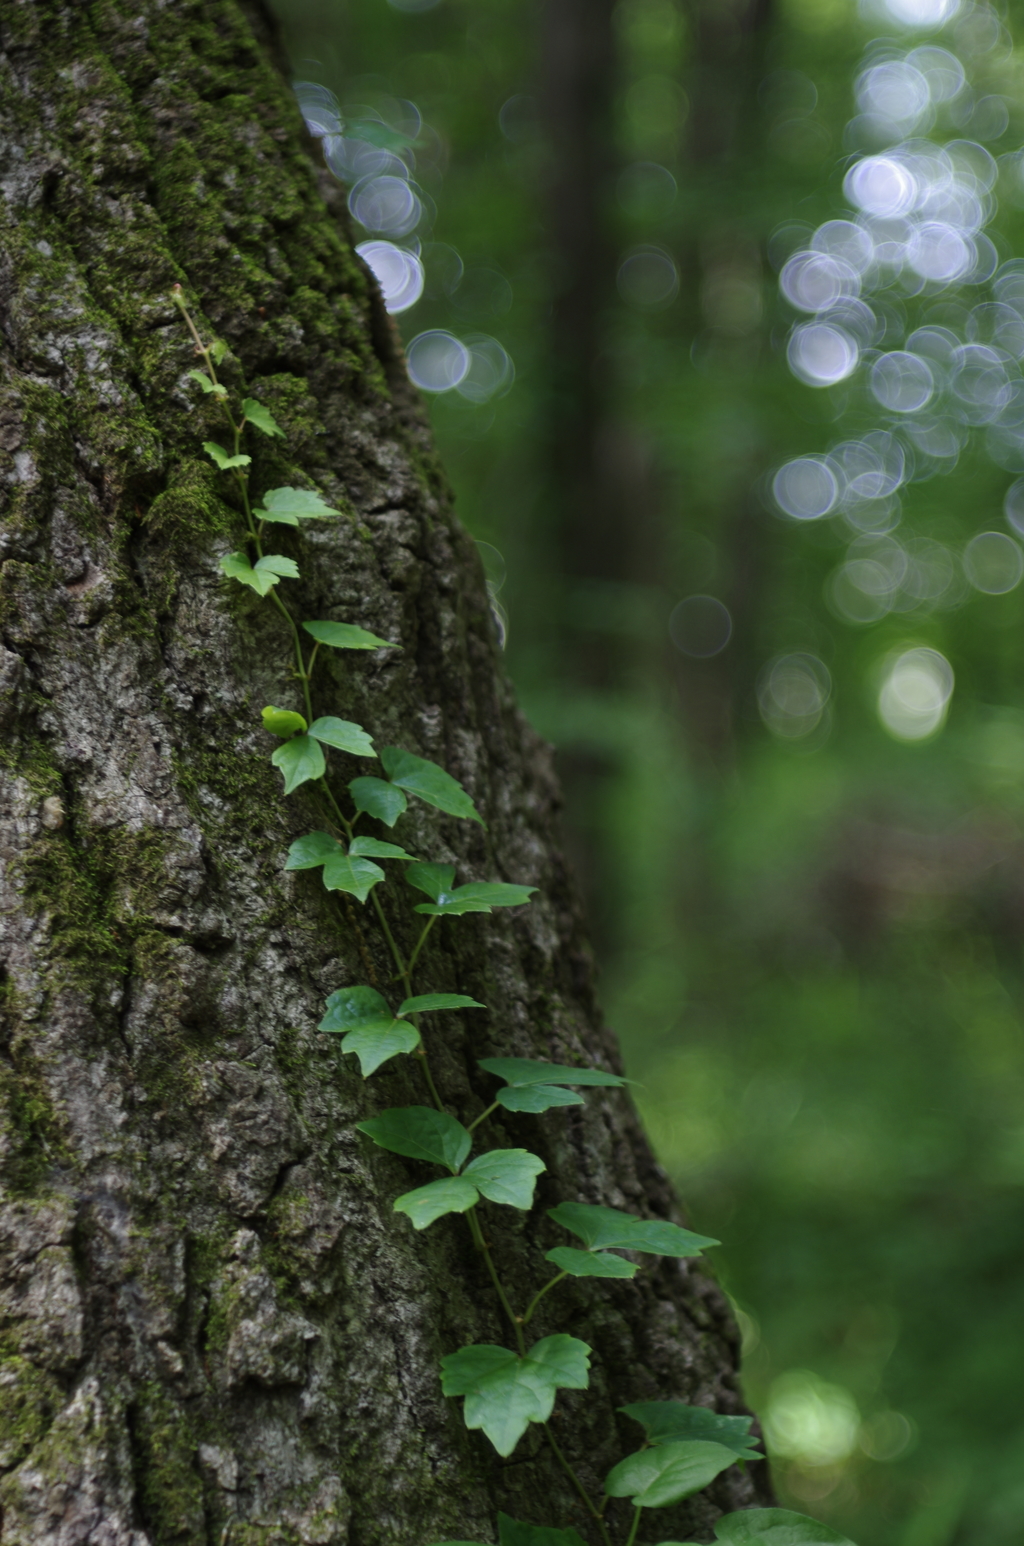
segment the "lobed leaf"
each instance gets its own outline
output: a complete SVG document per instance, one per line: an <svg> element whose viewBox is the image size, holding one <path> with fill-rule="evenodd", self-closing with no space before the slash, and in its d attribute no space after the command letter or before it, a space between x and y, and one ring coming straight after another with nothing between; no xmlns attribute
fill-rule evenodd
<svg viewBox="0 0 1024 1546"><path fill-rule="evenodd" d="M545 1085L532 1085L522 1088L506 1086L497 1092L496 1101L505 1109L515 1112L537 1114L552 1108L585 1103L582 1096L568 1089Z"/></svg>
<svg viewBox="0 0 1024 1546"><path fill-rule="evenodd" d="M319 643L330 647L344 649L372 649L380 647L401 648L401 646L386 641L367 631L354 625L327 621L307 621L302 624L303 629Z"/></svg>
<svg viewBox="0 0 1024 1546"><path fill-rule="evenodd" d="M346 1034L342 1042L342 1052L358 1056L363 1079L367 1078L383 1064L398 1055L412 1053L420 1044L421 1038L418 1030L408 1021L390 1018L385 1021L371 1021L358 1025Z"/></svg>
<svg viewBox="0 0 1024 1546"><path fill-rule="evenodd" d="M485 1008L486 1006L467 996L456 994L426 994L407 999L399 1006L398 1015L474 1007Z"/></svg>
<svg viewBox="0 0 1024 1546"><path fill-rule="evenodd" d="M326 1032L347 1032L362 1024L389 1021L393 1018L385 1000L377 990L368 986L356 986L337 990L330 994L326 1001L326 1013L319 1026L320 1030Z"/></svg>
<svg viewBox="0 0 1024 1546"><path fill-rule="evenodd" d="M542 1526L536 1526L511 1520L508 1516L498 1513L499 1535L499 1546L584 1546L582 1539L573 1528L564 1529Z"/></svg>
<svg viewBox="0 0 1024 1546"><path fill-rule="evenodd" d="M284 710L271 706L266 706L260 711L264 730L283 738L289 737L298 732L304 732L308 729L306 719L297 712Z"/></svg>
<svg viewBox="0 0 1024 1546"><path fill-rule="evenodd" d="M300 577L298 567L294 559L281 555L264 555L258 559L254 567L256 573L267 573L296 580Z"/></svg>
<svg viewBox="0 0 1024 1546"><path fill-rule="evenodd" d="M410 885L426 894L435 900L450 893L453 887L455 871L455 866L430 862L417 862L406 871L406 879Z"/></svg>
<svg viewBox="0 0 1024 1546"><path fill-rule="evenodd" d="M405 860L412 860L414 856L398 845L375 839L371 837L357 837L352 842L349 849L350 854L355 857L390 858Z"/></svg>
<svg viewBox="0 0 1024 1546"><path fill-rule="evenodd" d="M248 466L251 462L251 457L243 454L232 455L216 442L204 441L202 447L216 464L220 470L228 470Z"/></svg>
<svg viewBox="0 0 1024 1546"><path fill-rule="evenodd" d="M340 850L325 862L323 872L323 883L328 890L337 890L356 896L360 902L365 902L370 890L385 879L384 870L367 858L353 857Z"/></svg>
<svg viewBox="0 0 1024 1546"><path fill-rule="evenodd" d="M463 1176L474 1184L483 1196L491 1201L524 1210L532 1207L537 1176L547 1168L537 1156L521 1149L491 1151L475 1158L463 1171Z"/></svg>
<svg viewBox="0 0 1024 1546"><path fill-rule="evenodd" d="M222 362L228 351L228 345L222 341L218 340L213 342L209 345L209 352L214 361L218 366Z"/></svg>
<svg viewBox="0 0 1024 1546"><path fill-rule="evenodd" d="M367 776L353 779L348 786L357 811L366 813L392 828L407 808L407 798L401 790L376 777Z"/></svg>
<svg viewBox="0 0 1024 1546"><path fill-rule="evenodd" d="M588 1249L624 1249L676 1257L697 1256L703 1249L721 1243L716 1240L698 1235L673 1224L655 1220L645 1220L621 1211L600 1206L574 1203L561 1203L548 1214L571 1232L583 1239Z"/></svg>
<svg viewBox="0 0 1024 1546"><path fill-rule="evenodd" d="M509 1455L530 1422L545 1422L550 1416L557 1388L583 1389L587 1387L590 1349L586 1344L564 1333L542 1339L522 1359L507 1349L490 1345L472 1345L442 1359L442 1388L446 1395L465 1397L464 1419L469 1429L482 1429L502 1457Z"/></svg>
<svg viewBox="0 0 1024 1546"><path fill-rule="evenodd" d="M545 1260L551 1262L561 1270L575 1277L590 1277L631 1279L639 1269L637 1264L631 1263L624 1258L607 1252L588 1252L569 1247L558 1247L545 1254Z"/></svg>
<svg viewBox="0 0 1024 1546"><path fill-rule="evenodd" d="M711 1440L732 1449L740 1458L754 1460L763 1459L761 1452L754 1447L758 1441L750 1436L752 1417L721 1415L705 1407L696 1407L673 1401L633 1403L618 1409L644 1426L648 1443L655 1445L699 1439Z"/></svg>
<svg viewBox="0 0 1024 1546"><path fill-rule="evenodd" d="M305 782L323 777L326 769L324 755L318 743L306 734L287 740L273 751L271 761L282 773L284 780L284 793L289 794Z"/></svg>
<svg viewBox="0 0 1024 1546"><path fill-rule="evenodd" d="M244 420L267 435L284 438L284 432L279 426L268 409L252 398L245 398L241 404Z"/></svg>
<svg viewBox="0 0 1024 1546"><path fill-rule="evenodd" d="M469 796L458 781L433 762L396 747L384 747L379 755L391 783L448 814L484 824Z"/></svg>
<svg viewBox="0 0 1024 1546"><path fill-rule="evenodd" d="M606 1492L613 1497L630 1497L635 1507L653 1508L670 1506L703 1489L721 1472L738 1460L733 1451L718 1443L697 1440L649 1448L628 1457L613 1468L605 1481Z"/></svg>
<svg viewBox="0 0 1024 1546"><path fill-rule="evenodd" d="M261 596L266 596L272 587L279 583L278 577L264 570L258 572L250 565L247 555L241 551L223 556L219 562L219 567L224 574L235 579L251 588Z"/></svg>
<svg viewBox="0 0 1024 1546"><path fill-rule="evenodd" d="M264 494L261 506L254 510L254 516L260 521L288 525L296 528L302 520L320 519L338 516L340 512L327 505L317 492L285 487L269 490Z"/></svg>
<svg viewBox="0 0 1024 1546"><path fill-rule="evenodd" d="M394 1108L356 1126L383 1148L410 1158L443 1165L454 1173L459 1170L470 1152L472 1141L469 1133L462 1124L445 1112L422 1106Z"/></svg>
<svg viewBox="0 0 1024 1546"><path fill-rule="evenodd" d="M421 914L459 916L469 913L490 913L494 907L505 907L518 906L528 902L531 894L538 888L502 883L472 882L456 888L450 893L442 894L435 903L419 904L414 910Z"/></svg>
<svg viewBox="0 0 1024 1546"><path fill-rule="evenodd" d="M317 831L294 840L290 846L285 866L286 871L304 870L319 867L335 854L343 851L342 846L337 839L322 831Z"/></svg>
<svg viewBox="0 0 1024 1546"><path fill-rule="evenodd" d="M444 1215L455 1212L464 1213L478 1201L478 1192L474 1185L459 1175L436 1181L401 1196L394 1203L395 1210L406 1213L417 1230L422 1230Z"/></svg>
<svg viewBox="0 0 1024 1546"><path fill-rule="evenodd" d="M490 1058L479 1061L479 1066L507 1082L510 1086L519 1088L534 1085L570 1085L620 1087L626 1082L623 1077L600 1069L574 1067L536 1060L511 1058Z"/></svg>
<svg viewBox="0 0 1024 1546"><path fill-rule="evenodd" d="M828 1526L795 1512L781 1509L753 1509L736 1512L722 1517L715 1524L716 1537L729 1546L853 1546L852 1542L844 1535Z"/></svg>
<svg viewBox="0 0 1024 1546"><path fill-rule="evenodd" d="M206 373L196 369L188 371L188 376L202 387L204 393L213 394L220 398L227 397L227 389L220 383L213 382Z"/></svg>
<svg viewBox="0 0 1024 1546"><path fill-rule="evenodd" d="M322 743L326 744L356 756L369 757L376 756L370 736L358 724L330 716L318 718L309 727L309 734Z"/></svg>

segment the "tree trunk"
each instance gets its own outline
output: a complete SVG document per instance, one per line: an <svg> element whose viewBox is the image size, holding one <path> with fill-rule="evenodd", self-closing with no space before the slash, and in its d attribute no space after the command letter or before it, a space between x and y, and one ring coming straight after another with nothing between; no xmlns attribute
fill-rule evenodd
<svg viewBox="0 0 1024 1546"><path fill-rule="evenodd" d="M508 1330L463 1220L452 1216L419 1235L391 1203L427 1171L372 1146L354 1124L385 1107L423 1101L414 1059L395 1059L368 1083L317 1027L327 993L354 982L390 990L391 961L370 907L327 893L315 875L283 872L287 842L320 823L312 797L284 798L258 714L264 702L299 707L286 632L275 609L221 577L217 559L241 541L240 515L199 444L217 433L216 407L185 376L196 361L169 290L180 281L207 335L226 340L225 381L270 406L288 438L264 442L252 469L260 487L312 480L345 517L284 537L308 577L290 585L306 616L359 623L403 650L329 655L314 684L317 712L339 714L450 769L477 800L487 831L418 805L398 829L410 850L456 862L461 876L538 886L531 907L439 925L425 953L417 990L469 993L490 1007L437 1020L430 1054L445 1102L467 1122L493 1097L476 1058L507 1054L617 1063L594 1003L587 941L553 833L558 799L546 751L519 716L501 668L475 547L455 521L391 324L353 250L333 184L315 170L262 13L221 0L8 1L0 15L0 315L4 337L0 405L3 1033L0 1042L0 1473L1 1540L20 1546L164 1546L168 1544L415 1546L446 1536L493 1539L496 1507L524 1520L589 1527L535 1426L505 1463L440 1392L438 1359L469 1340L507 1342ZM700 1262L654 1259L633 1283L576 1281L543 1302L539 1332L571 1331L595 1348L591 1390L562 1396L554 1429L592 1489L640 1435L614 1408L628 1400L674 1397L737 1412L736 1335L721 1294ZM505 1120L509 1141L533 1147L548 1165L531 1215L493 1208L486 1223L518 1304L544 1280L543 1251L565 1240L543 1211L566 1197L670 1217L676 1207L624 1092L594 1091L586 1105ZM707 1538L718 1511L764 1499L759 1465L656 1517L658 1533ZM407 940L409 888L393 877L379 893L394 931Z"/></svg>

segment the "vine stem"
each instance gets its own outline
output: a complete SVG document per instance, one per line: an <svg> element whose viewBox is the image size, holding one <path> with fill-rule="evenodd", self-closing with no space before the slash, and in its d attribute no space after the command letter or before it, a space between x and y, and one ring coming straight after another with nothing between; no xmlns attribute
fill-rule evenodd
<svg viewBox="0 0 1024 1546"><path fill-rule="evenodd" d="M466 1215L476 1247L483 1253L486 1264L498 1297L514 1329L520 1356L525 1358L526 1346L521 1322L514 1312L503 1287L494 1264L490 1249L483 1235L474 1206L467 1210Z"/></svg>
<svg viewBox="0 0 1024 1546"><path fill-rule="evenodd" d="M479 1116L467 1126L467 1131L472 1133L478 1125L479 1125L499 1107L499 1102L494 1102Z"/></svg>
<svg viewBox="0 0 1024 1546"><path fill-rule="evenodd" d="M569 1275L566 1271L561 1271L540 1289L531 1302L523 1317L523 1324L528 1325L541 1299L553 1288Z"/></svg>
<svg viewBox="0 0 1024 1546"><path fill-rule="evenodd" d="M558 1461L586 1506L588 1512L598 1527L604 1546L612 1546L607 1527L600 1511L596 1509L589 1494L555 1439L549 1423L545 1422L543 1426L548 1439Z"/></svg>
<svg viewBox="0 0 1024 1546"><path fill-rule="evenodd" d="M635 1512L633 1521L627 1541L625 1546L633 1546L637 1535L642 1512L642 1508L637 1506Z"/></svg>

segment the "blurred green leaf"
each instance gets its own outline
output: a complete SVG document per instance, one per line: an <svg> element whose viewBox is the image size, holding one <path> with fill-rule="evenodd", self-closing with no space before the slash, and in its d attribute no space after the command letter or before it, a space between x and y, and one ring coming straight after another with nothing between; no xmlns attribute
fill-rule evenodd
<svg viewBox="0 0 1024 1546"><path fill-rule="evenodd" d="M611 1497L630 1497L634 1506L648 1508L670 1506L703 1489L721 1472L738 1461L734 1451L718 1443L697 1440L653 1447L628 1457L613 1468L606 1480L606 1490Z"/></svg>

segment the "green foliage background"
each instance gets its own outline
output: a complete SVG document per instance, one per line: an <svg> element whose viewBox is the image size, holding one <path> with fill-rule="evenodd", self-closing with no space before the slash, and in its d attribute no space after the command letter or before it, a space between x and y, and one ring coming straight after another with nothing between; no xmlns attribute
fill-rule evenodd
<svg viewBox="0 0 1024 1546"><path fill-rule="evenodd" d="M966 600L957 610L852 628L828 612L822 587L843 546L829 522L800 531L765 511L757 482L785 457L826 448L844 402L856 430L858 403L798 384L776 343L787 327L766 253L771 232L788 219L815 223L841 211L841 139L858 59L871 31L848 0L778 0L755 35L709 62L699 0L622 0L615 14L617 76L604 204L599 433L620 498L618 545L589 568L566 535L549 434L559 389L549 323L557 277L545 191L553 156L533 107L545 59L541 9L522 0L447 0L418 13L379 0L277 0L296 74L387 114L390 98L414 99L433 133L416 175L438 208L429 237L460 252L468 281L446 296L427 255L428 295L398 321L407 339L429 327L494 334L513 355L518 379L508 396L481 406L448 392L429 405L464 523L504 558L509 665L529 714L560 749L572 846L595 921L605 1004L622 1040L649 1129L700 1230L725 1241L717 1265L743 1316L747 1396L782 1442L775 1473L782 1503L816 1514L866 1546L1009 1546L1024 1537L1024 1413L1017 1372L1024 1361L1024 984L1023 687L1019 663L1024 590ZM889 739L874 712L879 661L903 641L940 648L956 670L956 690L944 732L919 745ZM775 654L803 648L825 660L833 679L831 733L808 750L773 739L757 714L757 675ZM957 548L976 530L1001 529L1006 475L975 450L954 471L911 490L905 526ZM678 600L697 591L725 598L736 622L729 649L707 663L684 659L670 644L667 619ZM620 254L643 242L666 248L680 268L680 296L662 311L631 310L614 289ZM680 191L669 209L646 208L617 184L615 169L642 159L670 168ZM1011 125L995 152L1019 147L1024 130L1021 54L1002 60L996 87L1011 99ZM997 222L1006 253L1024 254L1024 216L1005 200ZM792 112L793 70L818 88L813 112Z"/></svg>

